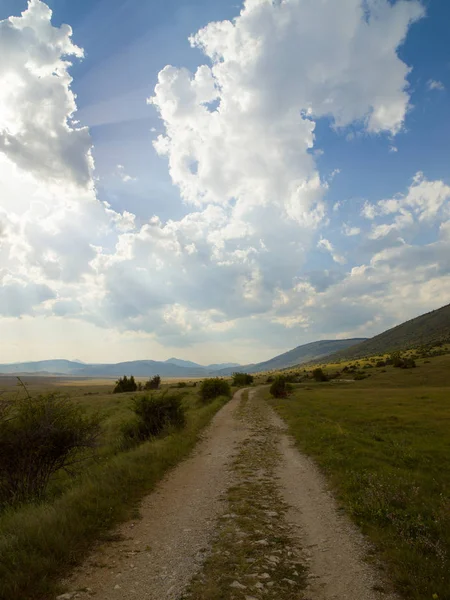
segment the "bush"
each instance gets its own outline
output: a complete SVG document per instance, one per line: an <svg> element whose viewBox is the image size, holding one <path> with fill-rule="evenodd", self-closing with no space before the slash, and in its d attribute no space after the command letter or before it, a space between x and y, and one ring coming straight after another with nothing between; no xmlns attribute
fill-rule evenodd
<svg viewBox="0 0 450 600"><path fill-rule="evenodd" d="M315 381L319 382L323 382L328 381L328 378L321 368L317 368L312 371L312 375Z"/></svg>
<svg viewBox="0 0 450 600"><path fill-rule="evenodd" d="M187 387L187 383L183 381L181 381L177 383L177 387L179 388L183 388Z"/></svg>
<svg viewBox="0 0 450 600"><path fill-rule="evenodd" d="M161 381L161 377L158 375L156 375L150 379L145 383L144 388L146 390L158 390L160 386Z"/></svg>
<svg viewBox="0 0 450 600"><path fill-rule="evenodd" d="M376 367L384 367L386 366L386 362L383 360L378 360L376 363Z"/></svg>
<svg viewBox="0 0 450 600"><path fill-rule="evenodd" d="M272 376L268 376L270 377L267 377L266 383L268 384L273 382L274 381L274 377Z"/></svg>
<svg viewBox="0 0 450 600"><path fill-rule="evenodd" d="M354 377L354 380L357 381L362 380L368 377L369 376L364 373L361 372L357 373L356 374Z"/></svg>
<svg viewBox="0 0 450 600"><path fill-rule="evenodd" d="M132 392L137 391L138 387L132 374L128 379L126 375L122 378L119 378L113 391L113 393L119 393Z"/></svg>
<svg viewBox="0 0 450 600"><path fill-rule="evenodd" d="M280 375L275 377L272 384L270 388L270 394L276 398L286 398L292 390L292 386L287 380L285 376Z"/></svg>
<svg viewBox="0 0 450 600"><path fill-rule="evenodd" d="M131 447L165 432L171 427L176 429L180 429L184 427L186 421L184 408L181 402L181 397L177 395L169 395L165 393L159 396L145 395L134 398L133 406L133 410L136 416L135 420L125 424L122 428L123 444L124 447Z"/></svg>
<svg viewBox="0 0 450 600"><path fill-rule="evenodd" d="M210 401L220 396L224 396L229 397L231 394L230 387L227 381L219 378L213 378L209 379L205 379L201 384L199 392L201 400L204 402Z"/></svg>
<svg viewBox="0 0 450 600"><path fill-rule="evenodd" d="M27 501L42 498L52 475L62 469L70 473L85 459L92 457L100 431L99 417L87 417L79 406L74 405L67 397L54 393L33 397L28 396L9 403L3 403L0 412L0 504L13 505Z"/></svg>
<svg viewBox="0 0 450 600"><path fill-rule="evenodd" d="M246 373L236 372L237 373L233 373L233 380L232 384L235 386L243 386L250 385L254 382L254 377L251 375Z"/></svg>
<svg viewBox="0 0 450 600"><path fill-rule="evenodd" d="M404 369L411 368L415 368L416 364L413 358L408 357L404 358L401 356L400 352L396 352L391 355L391 360L394 367L395 368L400 368Z"/></svg>

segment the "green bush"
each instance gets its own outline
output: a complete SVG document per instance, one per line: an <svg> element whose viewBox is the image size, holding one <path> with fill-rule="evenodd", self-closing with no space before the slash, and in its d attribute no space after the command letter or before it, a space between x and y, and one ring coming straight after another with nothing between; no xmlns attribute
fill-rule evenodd
<svg viewBox="0 0 450 600"><path fill-rule="evenodd" d="M209 379L205 379L201 384L199 392L201 400L204 402L210 401L220 396L224 396L229 397L231 393L230 387L227 381L219 378L213 378Z"/></svg>
<svg viewBox="0 0 450 600"><path fill-rule="evenodd" d="M323 382L328 381L328 378L321 368L316 368L312 371L312 375L315 381L319 382Z"/></svg>
<svg viewBox="0 0 450 600"><path fill-rule="evenodd" d="M277 398L286 398L292 390L292 386L287 380L285 376L280 375L275 377L271 385L270 390L271 395Z"/></svg>
<svg viewBox="0 0 450 600"><path fill-rule="evenodd" d="M144 395L134 398L133 405L133 410L136 416L135 420L125 424L122 426L123 448L131 447L151 438L166 432L172 427L176 429L180 429L184 427L186 421L184 408L181 399L180 395L170 395L165 393L158 396L148 395Z"/></svg>
<svg viewBox="0 0 450 600"><path fill-rule="evenodd" d="M133 375L131 375L129 379L126 375L122 378L118 378L120 379L116 381L115 389L114 387L113 393L119 393L132 392L137 391L138 387L137 383L136 383Z"/></svg>
<svg viewBox="0 0 450 600"><path fill-rule="evenodd" d="M84 459L92 457L100 431L99 417L87 417L79 406L72 403L67 397L60 394L51 393L33 398L28 395L13 402L3 403L0 412L0 505L13 505L40 498L44 495L52 475L61 470L72 473Z"/></svg>
<svg viewBox="0 0 450 600"><path fill-rule="evenodd" d="M232 374L233 380L232 384L235 386L243 386L250 385L254 382L254 377L250 374L238 372L236 372Z"/></svg>
<svg viewBox="0 0 450 600"><path fill-rule="evenodd" d="M144 389L147 390L158 390L160 386L161 381L161 377L159 375L155 375L155 376L148 380L144 385Z"/></svg>
<svg viewBox="0 0 450 600"><path fill-rule="evenodd" d="M354 375L354 380L357 381L362 380L368 377L369 376L362 372L358 372L360 373L356 373L355 377Z"/></svg>

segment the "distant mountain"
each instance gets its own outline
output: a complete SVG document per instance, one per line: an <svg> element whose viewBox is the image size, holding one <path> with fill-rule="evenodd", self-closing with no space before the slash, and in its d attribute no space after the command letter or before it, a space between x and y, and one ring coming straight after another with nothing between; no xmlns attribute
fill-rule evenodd
<svg viewBox="0 0 450 600"><path fill-rule="evenodd" d="M205 367L193 362L174 358L165 361L142 360L122 362L114 364L88 364L60 359L29 362L5 364L0 365L0 374L29 374L75 376L84 377L118 377L132 374L137 377L151 377L158 374L162 377L206 377L216 374L217 370L231 365L236 367L235 363L225 363L221 365L213 365Z"/></svg>
<svg viewBox="0 0 450 600"><path fill-rule="evenodd" d="M378 335L352 347L338 352L326 357L327 360L340 360L358 358L373 355L380 355L389 352L418 346L450 341L450 304L443 307L410 320L394 327Z"/></svg>
<svg viewBox="0 0 450 600"><path fill-rule="evenodd" d="M61 359L57 359L53 360L33 361L28 362L5 364L0 364L0 373L5 373L9 374L14 373L42 373L61 374L68 375L72 374L84 366L78 362Z"/></svg>
<svg viewBox="0 0 450 600"><path fill-rule="evenodd" d="M219 370L227 368L231 368L235 369L241 365L238 363L221 363L219 364L213 364L207 365L206 369L213 371Z"/></svg>
<svg viewBox="0 0 450 600"><path fill-rule="evenodd" d="M205 369L209 371L214 371L233 367L233 368L241 366L238 363L228 363L210 364L205 366L194 362L175 358L170 358L164 362L172 364L179 366L189 368L198 368Z"/></svg>
<svg viewBox="0 0 450 600"><path fill-rule="evenodd" d="M269 360L260 363L241 366L240 370L251 373L282 369L306 363L320 358L338 350L344 349L359 343L367 338L353 338L355 339L333 340L324 340L302 345ZM221 369L220 374L224 375L229 374L235 369Z"/></svg>
<svg viewBox="0 0 450 600"><path fill-rule="evenodd" d="M182 367L191 368L206 368L201 365L197 363L190 361L179 359L173 357L166 360L165 363L168 363Z"/></svg>

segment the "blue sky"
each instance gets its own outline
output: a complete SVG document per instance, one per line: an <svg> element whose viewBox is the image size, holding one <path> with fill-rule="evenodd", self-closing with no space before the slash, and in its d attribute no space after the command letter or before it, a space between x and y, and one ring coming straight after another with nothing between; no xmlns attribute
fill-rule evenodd
<svg viewBox="0 0 450 600"><path fill-rule="evenodd" d="M16 59L0 76L13 92L0 103L0 133L14 141L3 145L4 173L15 173L4 187L4 239L0 265L3 289L0 306L4 327L12 339L39 338L43 331L50 332L50 348L44 351L37 340L24 349L20 343L0 357L3 361L63 356L92 360L115 360L140 357L161 358L175 354L195 360L257 361L299 344L327 337L373 335L400 321L447 303L450 287L446 256L450 151L450 44L448 40L450 5L444 0L369 3L365 13L359 0L347 0L338 7L328 0L320 11L310 0L249 0L245 6L235 2L175 1L171 2L34 0L26 18L37 39L27 37L18 21L5 21L27 9L26 0L0 0L0 40ZM55 96L50 72L41 78L28 61L46 45L45 65L69 55L72 82ZM25 81L41 127L38 138L44 145L30 158L35 132L25 117L28 107L10 73ZM72 42L85 51L83 58L57 48L48 31L58 32L65 22L72 27ZM34 182L42 212L35 228L36 203L13 200L23 193L24 172ZM75 123L53 129L51 114L68 116L63 99L76 102ZM194 45L187 39L205 27ZM71 139L69 155L61 150ZM45 30L37 11L45 13ZM89 136L76 132L87 125Z"/></svg>

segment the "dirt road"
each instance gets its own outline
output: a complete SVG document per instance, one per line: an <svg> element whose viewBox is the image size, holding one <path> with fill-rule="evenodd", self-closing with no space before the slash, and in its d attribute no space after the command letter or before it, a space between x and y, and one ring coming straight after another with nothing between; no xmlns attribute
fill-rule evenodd
<svg viewBox="0 0 450 600"><path fill-rule="evenodd" d="M338 509L322 477L310 460L299 453L286 433L285 425L255 391L240 392L215 416L193 455L169 473L153 493L143 500L140 519L123 525L117 530L117 539L97 549L68 582L68 599L94 597L98 600L182 600L256 599L361 600L393 599L383 589L375 570L363 560L368 549L362 537Z"/></svg>

